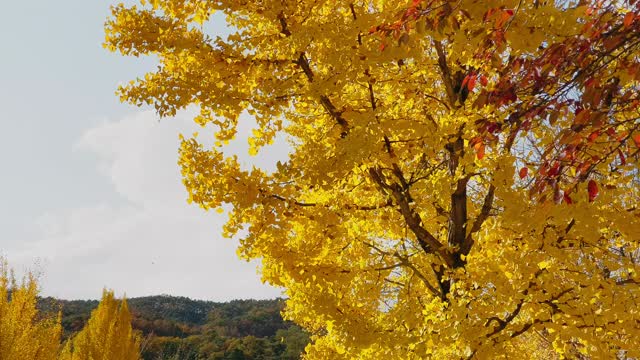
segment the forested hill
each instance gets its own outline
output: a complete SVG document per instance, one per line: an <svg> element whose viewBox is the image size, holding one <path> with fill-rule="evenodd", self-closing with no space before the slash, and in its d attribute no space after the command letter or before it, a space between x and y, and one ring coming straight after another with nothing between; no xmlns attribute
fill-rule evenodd
<svg viewBox="0 0 640 360"><path fill-rule="evenodd" d="M308 336L301 329L290 322L284 321L280 314L284 303L283 299L267 300L236 300L224 303L188 299L190 298L162 295L127 299L133 318L132 323L134 328L142 332L144 336L143 347L143 356L144 360L169 359L175 360L226 359L298 359L308 341ZM82 328L89 317L91 312L99 303L95 300L61 300L48 297L40 299L40 308L45 311L61 311L65 338L71 336Z"/></svg>

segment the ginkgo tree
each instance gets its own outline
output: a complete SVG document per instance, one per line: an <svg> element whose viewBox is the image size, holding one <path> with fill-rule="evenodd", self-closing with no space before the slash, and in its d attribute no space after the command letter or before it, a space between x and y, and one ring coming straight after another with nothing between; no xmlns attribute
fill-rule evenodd
<svg viewBox="0 0 640 360"><path fill-rule="evenodd" d="M131 316L125 299L116 300L112 291L104 290L102 299L82 330L66 341L62 346L60 342L62 333L61 318L61 307L56 315L50 311L41 311L39 300L39 289L37 278L32 272L27 273L21 283L16 280L12 269L4 258L0 256L0 360L125 360L140 360L140 334L132 329Z"/></svg>
<svg viewBox="0 0 640 360"><path fill-rule="evenodd" d="M640 147L640 2L633 0L364 0L259 0L144 0L137 6L115 5L106 24L106 48L129 56L152 55L159 60L158 69L120 88L121 99L137 105L151 104L162 117L194 105L200 109L196 123L215 126L215 145L205 147L196 135L182 139L179 161L190 200L206 210L228 204L230 209L225 236L242 235L239 252L246 259L262 258L262 277L269 283L285 287L288 297L286 315L315 335L305 357L312 359L349 359L496 358L520 351L519 357L549 356L607 358L640 356L639 261L640 224L638 162ZM252 114L258 126L248 140L253 154L280 137L290 141L290 157L271 172L241 167L237 158L225 151L225 142L234 138L242 113ZM232 33L226 39L207 32L214 12L222 12Z"/></svg>
<svg viewBox="0 0 640 360"><path fill-rule="evenodd" d="M141 339L139 334L132 329L131 322L132 317L125 299L117 300L113 292L105 289L98 307L93 310L90 318L82 330L66 341L58 360L83 360L87 359L98 360L139 360Z"/></svg>
<svg viewBox="0 0 640 360"><path fill-rule="evenodd" d="M21 282L17 281L6 260L0 256L0 360L56 360L62 331L59 314L40 314L37 305L38 285L35 276L31 273L27 274Z"/></svg>

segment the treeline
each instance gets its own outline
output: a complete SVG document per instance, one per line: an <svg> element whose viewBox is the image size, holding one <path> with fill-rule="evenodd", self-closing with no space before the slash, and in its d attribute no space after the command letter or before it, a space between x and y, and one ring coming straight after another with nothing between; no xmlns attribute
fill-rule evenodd
<svg viewBox="0 0 640 360"><path fill-rule="evenodd" d="M128 305L132 315L132 327L142 333L142 358L146 360L232 360L254 359L275 360L299 359L309 340L308 335L294 324L283 320L280 314L284 303L283 299L269 300L237 300L225 303L195 300L187 298L162 295L127 299ZM93 310L99 305L97 300L60 300L52 298L43 298L39 300L39 308L46 312L61 311L62 317L63 337L68 338L84 327Z"/></svg>

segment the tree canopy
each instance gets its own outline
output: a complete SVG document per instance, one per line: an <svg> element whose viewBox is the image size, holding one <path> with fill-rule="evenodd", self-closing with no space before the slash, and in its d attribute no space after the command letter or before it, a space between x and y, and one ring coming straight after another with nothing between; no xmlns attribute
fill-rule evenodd
<svg viewBox="0 0 640 360"><path fill-rule="evenodd" d="M0 360L55 360L57 356L61 333L60 318L52 314L38 314L37 301L38 290L36 278L29 272L20 283L16 280L5 259L0 256Z"/></svg>
<svg viewBox="0 0 640 360"><path fill-rule="evenodd" d="M127 304L126 299L118 300L114 297L114 293L105 289L101 300L97 308L93 310L91 316L83 329L67 341L58 360L82 360L86 359L105 360L117 359L128 360L140 360L140 336L132 330L131 317Z"/></svg>
<svg viewBox="0 0 640 360"><path fill-rule="evenodd" d="M285 303L282 299L266 300L236 300L223 303L162 295L127 299L127 304L132 316L131 327L142 336L141 358L145 360L175 359L184 360L266 359L277 360L291 360L298 359L309 341L308 334L299 327L282 319L280 314ZM61 309L61 322L65 337L72 337L84 327L92 312L99 305L97 300L63 300L51 298L44 298L39 301L40 311L49 312L53 309Z"/></svg>
<svg viewBox="0 0 640 360"><path fill-rule="evenodd" d="M88 323L78 334L61 345L62 326L61 322L62 314L51 299L38 299L39 290L36 277L31 273L27 273L21 282L17 282L5 259L0 256L0 360L61 360L112 359L135 360L140 359L140 346L139 335L133 332L131 326L131 317L128 311L125 300L118 302L114 297L112 292L104 291L102 300L89 318Z"/></svg>
<svg viewBox="0 0 640 360"><path fill-rule="evenodd" d="M206 147L197 135L183 137L179 160L190 201L207 210L231 205L225 236L242 235L239 253L246 259L262 258L262 276L268 283L285 287L289 297L285 314L313 334L306 358L496 358L537 343L551 345L526 353L571 357L640 357L638 266L640 231L638 156L640 149L640 1L458 0L343 1L329 0L254 1L142 0L139 6L115 5L106 24L106 48L129 56L154 55L159 61L158 69L120 88L121 99L137 105L150 104L164 117L193 105L200 109L196 123L215 126L215 145ZM290 157L273 171L241 168L238 158L225 152L225 142L233 138L243 113L253 116L258 124L248 141L253 155L280 136L290 142ZM224 38L207 33L212 13L222 11L233 34Z"/></svg>

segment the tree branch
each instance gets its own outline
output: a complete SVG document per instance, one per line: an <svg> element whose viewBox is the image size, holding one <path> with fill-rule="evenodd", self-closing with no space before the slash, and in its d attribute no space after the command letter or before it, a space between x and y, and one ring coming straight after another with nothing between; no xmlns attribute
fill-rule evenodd
<svg viewBox="0 0 640 360"><path fill-rule="evenodd" d="M323 94L324 95L320 95L320 102L329 115L342 127L341 138L345 138L349 131L348 123L329 98L328 96ZM303 71L310 83L314 83L314 74L312 70L308 59L304 51L302 51L297 59L293 62L302 68ZM288 27L284 14L281 13L277 16L281 26L281 33L287 36L291 36L291 32Z"/></svg>
<svg viewBox="0 0 640 360"><path fill-rule="evenodd" d="M400 212L409 228L414 234L424 252L428 254L435 254L439 256L450 269L454 264L454 257L443 244L442 244L427 230L422 225L422 220L419 214L412 209L407 195L399 184L387 184L383 177L381 170L372 167L369 171L370 175L374 182L386 192L390 192L399 207L398 211Z"/></svg>
<svg viewBox="0 0 640 360"><path fill-rule="evenodd" d="M575 219L572 219L569 223L565 229L564 234L558 237L557 242L557 244L559 244L563 241L575 224Z"/></svg>
<svg viewBox="0 0 640 360"><path fill-rule="evenodd" d="M435 40L433 41L438 57L438 65L441 71L442 80L445 87L446 91L450 104L452 108L456 108L457 95L454 90L454 87L452 83L452 77L451 72L447 64L446 55L441 43Z"/></svg>
<svg viewBox="0 0 640 360"><path fill-rule="evenodd" d="M380 204L370 205L344 204L344 208L351 210L355 210L366 211L375 210L387 207L394 205L390 199L389 201ZM277 194L267 195L271 198L279 200L288 204L296 205L302 207L308 207L321 206L328 207L330 206L316 203L307 203L298 201L294 199L289 199ZM261 194L266 195L264 190L260 189Z"/></svg>
<svg viewBox="0 0 640 360"><path fill-rule="evenodd" d="M474 222L461 247L460 252L465 255L468 255L474 243L473 235L480 230L483 224L489 216L493 204L495 191L495 187L493 184L489 186L489 189L484 199L484 202L479 215L476 218Z"/></svg>
<svg viewBox="0 0 640 360"><path fill-rule="evenodd" d="M467 220L467 185L471 175L468 175L463 178L457 180L455 190L451 195L451 205L449 217L448 240L448 244L450 248L456 249L455 263L455 267L463 266L464 264L460 257L460 247L465 243ZM456 177L459 159L464 156L464 141L461 135L462 129L461 130L456 140L446 145L446 148L449 153L449 170L452 177Z"/></svg>

